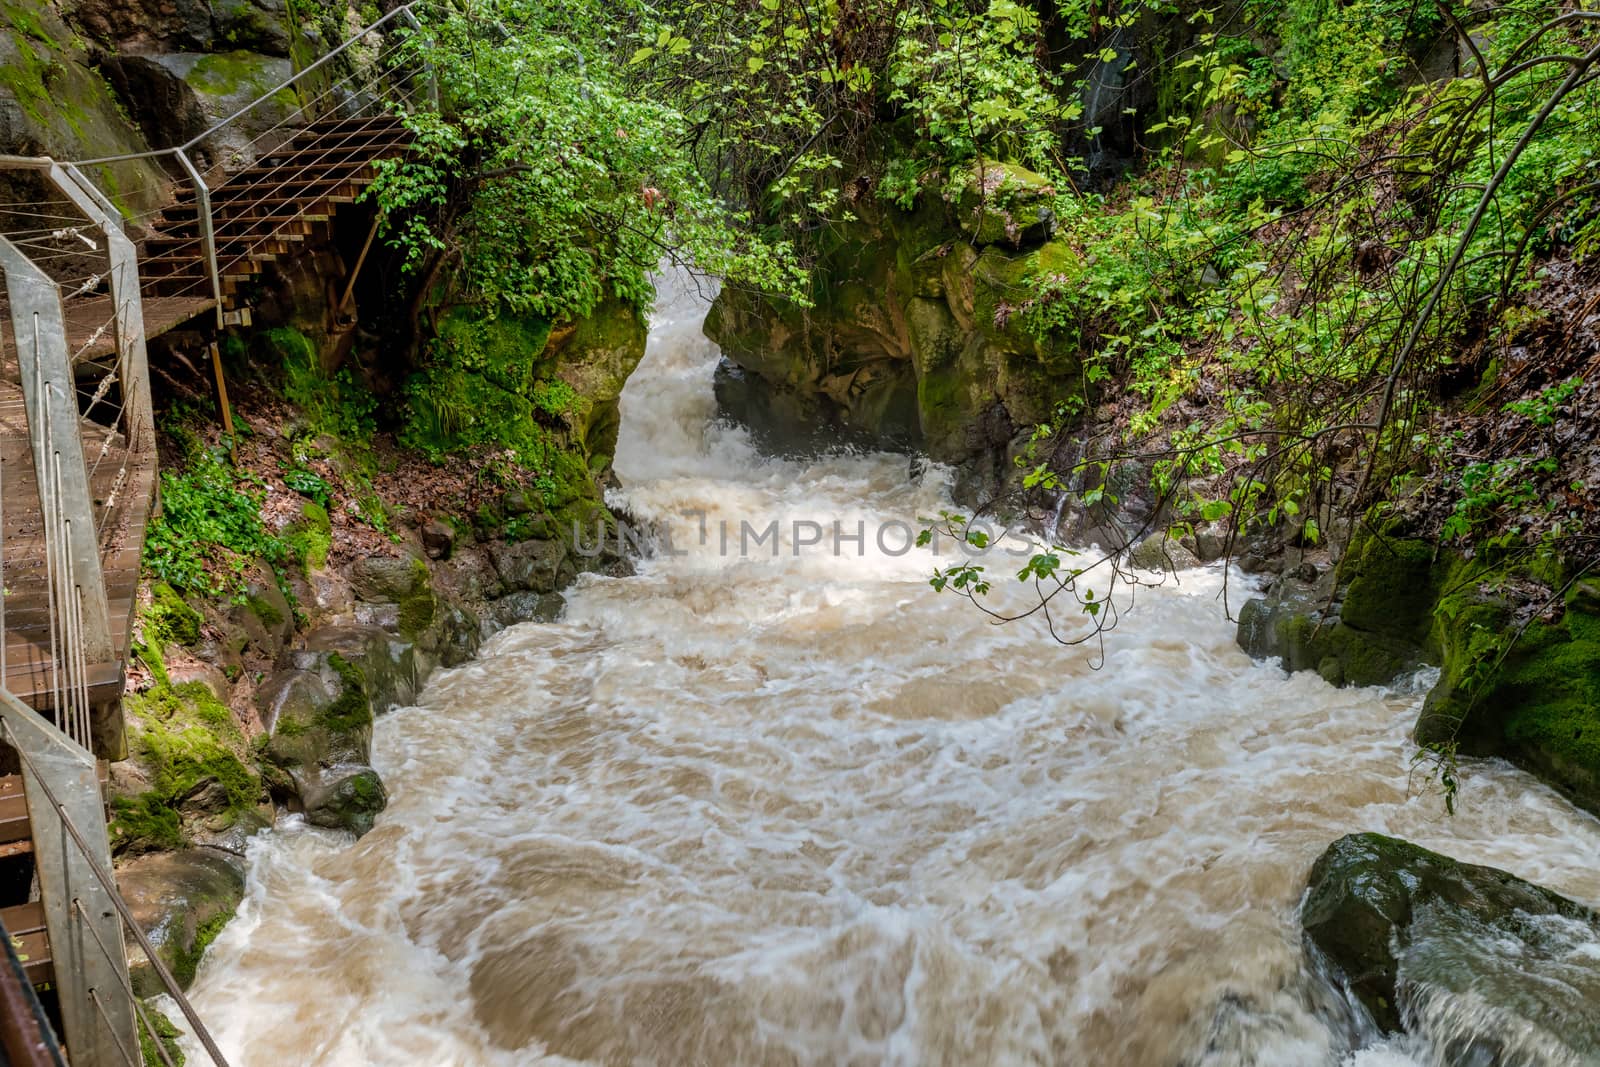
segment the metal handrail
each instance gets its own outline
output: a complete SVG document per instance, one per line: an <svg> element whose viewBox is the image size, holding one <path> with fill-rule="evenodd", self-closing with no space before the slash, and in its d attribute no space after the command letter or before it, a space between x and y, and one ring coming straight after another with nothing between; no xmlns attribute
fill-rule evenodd
<svg viewBox="0 0 1600 1067"><path fill-rule="evenodd" d="M0 733L27 767L71 840L81 855L87 869L106 894L123 922L140 946L165 990L178 1006L195 1036L217 1067L228 1067L227 1060L138 922L110 874L106 871L41 770L35 763L7 720L0 716ZM137 999L129 983L124 989L137 1008ZM160 1036L152 1031L152 1037L159 1046ZM73 908L81 912L81 903L75 900ZM101 948L109 954L109 948L101 940Z"/></svg>
<svg viewBox="0 0 1600 1067"><path fill-rule="evenodd" d="M79 167L152 158L174 153L184 153L241 117L268 101L281 91L292 86L302 78L318 70L368 35L398 17L405 16L417 25L411 9L423 0L408 0L406 2L357 32L311 64L248 103L204 131L182 144L143 152L73 161L73 165Z"/></svg>

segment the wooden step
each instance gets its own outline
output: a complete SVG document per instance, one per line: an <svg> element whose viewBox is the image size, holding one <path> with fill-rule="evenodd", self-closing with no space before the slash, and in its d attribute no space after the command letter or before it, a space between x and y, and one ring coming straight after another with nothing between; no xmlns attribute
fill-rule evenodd
<svg viewBox="0 0 1600 1067"><path fill-rule="evenodd" d="M13 941L13 947L23 967L25 977L32 985L39 986L53 981L53 967L42 902L28 903L0 909L0 922Z"/></svg>

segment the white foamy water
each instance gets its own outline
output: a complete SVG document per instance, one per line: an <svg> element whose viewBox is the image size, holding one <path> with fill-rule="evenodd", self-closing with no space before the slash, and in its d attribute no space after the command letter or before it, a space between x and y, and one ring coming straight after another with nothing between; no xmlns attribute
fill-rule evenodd
<svg viewBox="0 0 1600 1067"><path fill-rule="evenodd" d="M713 349L698 333L704 306L681 296L658 309L647 357L627 387L617 464L632 513L671 524L679 551L644 562L635 578L582 580L561 623L518 627L495 638L478 661L436 677L419 705L381 718L374 748L392 805L360 842L291 825L253 843L248 901L205 961L194 997L236 1065L1011 1065L1405 1065L1430 1062L1427 1046L1409 1038L1357 1049L1328 1022L1331 992L1308 975L1295 914L1310 862L1339 834L1372 829L1514 872L1591 903L1600 898L1600 824L1507 765L1468 767L1458 816L1407 778L1415 698L1335 688L1252 662L1235 646L1214 570L1141 595L1092 671L1088 649L1059 647L1031 622L997 627L961 600L928 589L928 554L812 550L736 558L719 552L718 522L877 525L937 513L946 486L894 454L784 462L758 457L742 431L713 425Z"/></svg>

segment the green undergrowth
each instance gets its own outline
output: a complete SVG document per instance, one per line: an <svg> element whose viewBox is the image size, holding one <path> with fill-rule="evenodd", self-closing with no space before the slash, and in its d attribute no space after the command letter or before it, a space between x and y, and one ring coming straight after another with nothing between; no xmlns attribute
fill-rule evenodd
<svg viewBox="0 0 1600 1067"><path fill-rule="evenodd" d="M142 559L146 573L169 585L175 591L244 601L251 571L262 562L276 573L287 597L290 592L282 580L283 569L295 558L293 546L266 528L261 518L265 484L254 474L232 467L223 450L200 448L181 469L164 471L161 480L161 511L147 526Z"/></svg>

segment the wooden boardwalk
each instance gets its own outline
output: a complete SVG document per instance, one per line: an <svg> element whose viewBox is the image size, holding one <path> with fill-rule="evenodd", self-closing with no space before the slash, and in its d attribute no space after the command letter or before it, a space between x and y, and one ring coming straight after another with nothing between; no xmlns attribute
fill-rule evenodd
<svg viewBox="0 0 1600 1067"><path fill-rule="evenodd" d="M55 707L57 676L51 657L51 634L42 515L21 390L12 382L0 382L0 498L3 502L3 558L0 562L4 585L4 660L0 667L0 685L39 711ZM81 436L90 478L103 572L110 604L113 645L126 650L138 579L144 527L149 516L155 488L155 454L130 455L122 433L85 419L81 421ZM123 663L119 661L88 665L91 705L114 702L122 693Z"/></svg>

